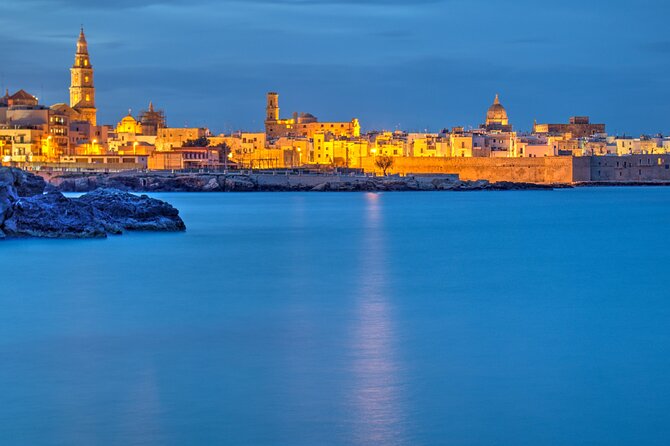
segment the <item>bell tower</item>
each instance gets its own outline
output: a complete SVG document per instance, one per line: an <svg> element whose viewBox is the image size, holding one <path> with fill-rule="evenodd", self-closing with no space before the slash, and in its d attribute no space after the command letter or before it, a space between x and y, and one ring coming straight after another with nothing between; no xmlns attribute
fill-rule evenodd
<svg viewBox="0 0 670 446"><path fill-rule="evenodd" d="M269 122L275 122L279 121L280 117L280 112L278 102L278 93L274 92L267 93L267 103L266 112L267 110L266 121Z"/></svg>
<svg viewBox="0 0 670 446"><path fill-rule="evenodd" d="M74 64L71 69L70 106L80 113L81 120L90 122L95 127L96 121L97 110L95 106L95 91L93 79L93 69L91 65L84 31L82 26L78 40Z"/></svg>

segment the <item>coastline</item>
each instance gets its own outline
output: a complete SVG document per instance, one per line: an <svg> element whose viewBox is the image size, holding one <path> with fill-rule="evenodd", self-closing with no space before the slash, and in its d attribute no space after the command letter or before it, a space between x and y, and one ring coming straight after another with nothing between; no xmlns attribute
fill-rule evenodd
<svg viewBox="0 0 670 446"><path fill-rule="evenodd" d="M466 181L460 180L457 175L443 174L428 175L384 176L274 172L239 173L181 173L159 172L85 173L65 173L51 174L47 172L35 172L43 177L48 184L48 189L63 192L89 192L99 188L112 188L129 192L334 192L370 192L437 191L474 191L493 190L497 191L512 190L551 190L559 188L572 188L571 184L548 184L505 182L490 182L486 180Z"/></svg>
<svg viewBox="0 0 670 446"><path fill-rule="evenodd" d="M168 203L145 195L137 195L109 188L100 188L77 197L66 197L57 190L47 190L47 184L43 178L20 169L0 167L0 240L15 238L104 238L111 234L118 235L128 231L149 231L172 232L185 231L186 227L177 210Z"/></svg>

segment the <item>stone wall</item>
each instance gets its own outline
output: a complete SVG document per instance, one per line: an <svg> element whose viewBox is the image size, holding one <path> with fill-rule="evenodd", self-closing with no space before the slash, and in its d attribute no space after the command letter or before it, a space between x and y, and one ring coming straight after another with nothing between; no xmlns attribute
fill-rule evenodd
<svg viewBox="0 0 670 446"><path fill-rule="evenodd" d="M627 156L613 156L591 157L590 181L595 182L620 182L633 183L656 182L670 182L670 155L631 155Z"/></svg>
<svg viewBox="0 0 670 446"><path fill-rule="evenodd" d="M393 166L389 169L389 173L402 175L414 173L418 174L429 173L458 174L461 180L487 180L493 182L500 182L545 183L569 183L585 181L589 181L590 173L588 158L561 157L523 158L470 158L404 157L395 157ZM374 166L373 158L368 158L362 163L366 171L381 173L380 169Z"/></svg>

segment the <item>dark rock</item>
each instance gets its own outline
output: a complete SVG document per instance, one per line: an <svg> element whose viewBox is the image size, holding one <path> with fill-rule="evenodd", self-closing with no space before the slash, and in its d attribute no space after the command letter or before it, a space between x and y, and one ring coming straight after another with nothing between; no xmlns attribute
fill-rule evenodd
<svg viewBox="0 0 670 446"><path fill-rule="evenodd" d="M0 187L4 188L10 186L15 186L15 177L13 173L12 169L4 167L0 167Z"/></svg>
<svg viewBox="0 0 670 446"><path fill-rule="evenodd" d="M186 229L184 222L179 216L179 211L168 203L143 195L139 196L113 189L98 189L74 200L90 206L100 213L101 217L109 226L117 226L127 230L146 231L182 231Z"/></svg>
<svg viewBox="0 0 670 446"><path fill-rule="evenodd" d="M14 168L0 167L0 227L11 213L13 205L21 197L29 197L42 194L46 186L44 179L31 173L25 172L19 169Z"/></svg>
<svg viewBox="0 0 670 446"><path fill-rule="evenodd" d="M207 183L203 186L202 190L205 192L211 192L220 191L220 186L216 178L212 177L211 177Z"/></svg>
<svg viewBox="0 0 670 446"><path fill-rule="evenodd" d="M15 180L14 185L16 192L19 197L30 197L40 195L44 193L46 186L45 180L41 177L32 173L24 171L20 169L12 168L11 170Z"/></svg>
<svg viewBox="0 0 670 446"><path fill-rule="evenodd" d="M13 187L5 186L7 187L0 186L0 226L2 225L6 218L11 212L12 207L14 203L18 200L15 189Z"/></svg>
<svg viewBox="0 0 670 446"><path fill-rule="evenodd" d="M119 234L124 230L163 231L184 231L185 226L177 210L167 203L145 196L137 196L117 190L107 189L100 189L78 198L66 198L60 192L52 190L44 195L46 184L42 178L21 170L0 167L0 239L13 237L74 238L101 238L111 234ZM98 182L99 178L78 177L62 181L60 185L66 184L65 188L82 188ZM120 184L136 183L137 177L119 181Z"/></svg>
<svg viewBox="0 0 670 446"><path fill-rule="evenodd" d="M254 174L226 173L186 173L150 172L126 172L124 173L63 173L50 178L51 185L61 191L89 192L99 188L111 188L133 192L203 192L300 191L468 191L493 190L550 189L558 187L572 187L568 185L552 185L504 182L492 183L486 180L472 181L461 181L454 175L411 175L407 176L391 175L383 177L324 175L318 176L271 172Z"/></svg>
<svg viewBox="0 0 670 446"><path fill-rule="evenodd" d="M239 191L244 192L253 191L257 189L257 185L252 179L247 176L231 176L229 177L223 177L224 190L231 191Z"/></svg>
<svg viewBox="0 0 670 446"><path fill-rule="evenodd" d="M92 207L84 203L66 198L59 192L54 192L43 195L19 199L14 205L10 217L5 220L2 230L9 237L75 238L102 238L107 236L106 226L99 219Z"/></svg>

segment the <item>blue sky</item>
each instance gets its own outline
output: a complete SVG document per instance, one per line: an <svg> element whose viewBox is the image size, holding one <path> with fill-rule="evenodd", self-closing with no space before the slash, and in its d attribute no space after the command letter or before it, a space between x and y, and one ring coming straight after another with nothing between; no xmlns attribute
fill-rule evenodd
<svg viewBox="0 0 670 446"><path fill-rule="evenodd" d="M170 126L206 126L215 131L262 130L266 91L279 91L283 116L296 111L312 112L322 120L347 120L358 116L364 129L436 130L459 125L477 127L497 92L517 130L529 130L534 122L564 122L572 115L590 115L593 121L607 123L610 134L670 133L670 36L665 32L670 3L662 0L621 1L563 0L559 2L471 0L115 0L1 0L0 5L0 81L12 91L23 87L47 103L68 101L69 74L80 24L84 24L95 71L100 123L115 123L131 109L136 113L150 102L165 110Z"/></svg>

